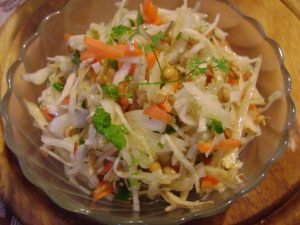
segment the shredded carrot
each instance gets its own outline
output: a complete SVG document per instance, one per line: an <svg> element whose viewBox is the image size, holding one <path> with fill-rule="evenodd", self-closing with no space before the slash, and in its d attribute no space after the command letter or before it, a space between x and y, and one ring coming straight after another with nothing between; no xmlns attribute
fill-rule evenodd
<svg viewBox="0 0 300 225"><path fill-rule="evenodd" d="M113 46L105 43L99 40L94 39L89 37L85 37L85 44L90 48L99 50L99 53L101 53L101 56L104 56L104 58L121 58L125 57L125 53L124 49Z"/></svg>
<svg viewBox="0 0 300 225"><path fill-rule="evenodd" d="M97 62L98 61L99 61L106 57L102 54L102 52L96 49L88 48L87 48L82 51L81 50L80 56L80 60L82 61L89 58L95 58Z"/></svg>
<svg viewBox="0 0 300 225"><path fill-rule="evenodd" d="M97 83L96 82L97 75L93 69L91 69L88 74L88 78L90 79L91 84Z"/></svg>
<svg viewBox="0 0 300 225"><path fill-rule="evenodd" d="M150 118L159 120L165 123L171 123L173 121L173 117L165 111L158 106L159 105L154 104L144 109L144 113L145 115L150 117Z"/></svg>
<svg viewBox="0 0 300 225"><path fill-rule="evenodd" d="M136 64L131 64L130 71L129 69L128 75L133 75L135 71L136 67ZM118 61L118 68L121 68L122 67L124 63L120 61Z"/></svg>
<svg viewBox="0 0 300 225"><path fill-rule="evenodd" d="M234 85L238 85L238 81L239 82L238 78L234 73L230 72L228 74L228 83L234 86Z"/></svg>
<svg viewBox="0 0 300 225"><path fill-rule="evenodd" d="M104 174L108 172L112 167L113 165L113 161L107 160L106 162L105 160L105 164L104 162L102 173Z"/></svg>
<svg viewBox="0 0 300 225"><path fill-rule="evenodd" d="M70 101L70 96L69 95L65 97L62 102L63 105L68 105Z"/></svg>
<svg viewBox="0 0 300 225"><path fill-rule="evenodd" d="M40 109L41 112L46 119L47 121L51 121L54 117L48 110L48 109L44 107Z"/></svg>
<svg viewBox="0 0 300 225"><path fill-rule="evenodd" d="M208 175L206 176L202 178L201 177L200 186L203 188L207 188L212 187L218 184L219 182L219 181L216 177L211 175Z"/></svg>
<svg viewBox="0 0 300 225"><path fill-rule="evenodd" d="M156 58L153 52L149 52L146 57L147 65L147 69L148 71L152 69L152 68L155 64L156 62ZM156 51L157 57L159 57L158 53Z"/></svg>
<svg viewBox="0 0 300 225"><path fill-rule="evenodd" d="M146 21L146 22L158 25L162 24L162 21L160 17L159 19L158 12L158 7L153 4L152 0L144 0L143 6L143 10Z"/></svg>
<svg viewBox="0 0 300 225"><path fill-rule="evenodd" d="M209 165L211 163L212 159L211 155L210 157L206 157L202 160L205 165Z"/></svg>
<svg viewBox="0 0 300 225"><path fill-rule="evenodd" d="M113 189L113 186L110 184L102 180L103 181L100 181L97 187L93 193L93 200L96 201L101 199L111 193Z"/></svg>
<svg viewBox="0 0 300 225"><path fill-rule="evenodd" d="M78 148L78 143L76 141L74 144L73 151L74 156L77 152Z"/></svg>
<svg viewBox="0 0 300 225"><path fill-rule="evenodd" d="M172 111L172 107L169 101L166 99L166 100L158 104L158 107L164 110L165 112L170 113Z"/></svg>
<svg viewBox="0 0 300 225"><path fill-rule="evenodd" d="M125 56L139 56L143 55L143 51L139 48L137 43L134 43L133 45L133 49L131 49L131 48L127 43L126 45L124 44L115 45L114 47L116 47L116 48L121 50L124 51Z"/></svg>
<svg viewBox="0 0 300 225"><path fill-rule="evenodd" d="M130 103L128 97L126 97L127 93L128 95L130 91L134 91L130 88L129 87L129 83L132 81L127 80L126 81L120 82L118 87L119 93L119 104L123 110L123 111L127 110L130 105Z"/></svg>
<svg viewBox="0 0 300 225"><path fill-rule="evenodd" d="M257 105L255 104L250 104L249 106L249 110L251 110L257 112L258 110Z"/></svg>
<svg viewBox="0 0 300 225"><path fill-rule="evenodd" d="M236 148L240 147L241 143L240 140L234 139L224 139L218 143L214 145L213 144L209 142L205 143L199 143L198 145L198 149L201 153L205 153L209 151L212 147L213 151L215 149L224 150L229 149Z"/></svg>

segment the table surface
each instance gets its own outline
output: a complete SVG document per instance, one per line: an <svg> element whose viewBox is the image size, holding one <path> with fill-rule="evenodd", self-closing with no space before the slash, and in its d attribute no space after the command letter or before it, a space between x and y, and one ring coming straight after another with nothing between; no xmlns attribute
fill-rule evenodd
<svg viewBox="0 0 300 225"><path fill-rule="evenodd" d="M297 122L300 118L300 111L297 111L297 119L290 131L290 137L296 144L295 152L288 150L271 168L263 182L256 188L237 201L226 211L213 217L190 222L187 224L210 224L214 225L249 224L295 225L300 223L300 172L300 156L298 147L299 141L299 126ZM22 176L16 160L11 152L5 147L2 132L0 128L0 196L24 224L55 225L78 224L95 224L82 216L68 212L60 208L50 201L43 192L31 184ZM298 109L300 94L297 90L300 86L300 67L298 46L300 42L300 0L231 0L239 6L242 12L258 20L264 27L267 35L279 43L283 50L285 57L285 64L291 75L293 84L292 95ZM34 31L43 16L63 6L67 0L54 0L50 1L34 0L27 0L10 18L0 31L0 77L5 74L10 64L16 59L18 52L12 43L20 41ZM27 24L30 23L30 28L20 32L15 29Z"/></svg>

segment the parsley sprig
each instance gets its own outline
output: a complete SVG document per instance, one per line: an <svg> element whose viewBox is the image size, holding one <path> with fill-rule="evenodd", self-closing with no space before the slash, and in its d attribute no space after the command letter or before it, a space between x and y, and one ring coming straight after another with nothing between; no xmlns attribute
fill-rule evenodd
<svg viewBox="0 0 300 225"><path fill-rule="evenodd" d="M162 68L160 63L156 52L155 49L160 42L165 38L166 34L161 31L160 31L152 36L149 44L140 44L139 47L144 50L147 55L150 51L152 51L157 62L161 73L162 75Z"/></svg>
<svg viewBox="0 0 300 225"><path fill-rule="evenodd" d="M210 119L207 125L210 130L214 131L218 134L220 134L224 132L224 129L222 124L221 121L214 119Z"/></svg>
<svg viewBox="0 0 300 225"><path fill-rule="evenodd" d="M72 59L73 60L71 60L73 64L78 66L81 62L80 57L80 53L77 49L73 54Z"/></svg>
<svg viewBox="0 0 300 225"><path fill-rule="evenodd" d="M216 68L226 73L228 73L230 69L230 64L229 66L230 62L226 59L224 58L218 59L214 57L213 56L212 61L213 65L214 63L213 68Z"/></svg>
<svg viewBox="0 0 300 225"><path fill-rule="evenodd" d="M120 25L112 27L112 31L110 35L110 38L115 41L119 41L124 35L129 33L132 32L132 28L124 25Z"/></svg>
<svg viewBox="0 0 300 225"><path fill-rule="evenodd" d="M203 60L202 60L197 56L195 56L188 61L187 66L187 68L191 71L185 76L190 75L192 75L192 77L195 77L200 74L205 74L207 69L207 61Z"/></svg>
<svg viewBox="0 0 300 225"><path fill-rule="evenodd" d="M119 91L117 86L112 84L107 83L103 85L102 88L102 89L105 94L106 95L110 97L116 101L117 103L119 100L119 93L118 93Z"/></svg>

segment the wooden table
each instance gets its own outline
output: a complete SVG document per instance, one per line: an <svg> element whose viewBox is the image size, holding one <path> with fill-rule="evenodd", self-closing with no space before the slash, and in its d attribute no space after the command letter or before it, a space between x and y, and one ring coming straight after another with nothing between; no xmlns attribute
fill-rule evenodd
<svg viewBox="0 0 300 225"><path fill-rule="evenodd" d="M247 194L236 202L226 211L216 216L200 220L189 222L188 224L226 225L233 224L261 224L284 225L295 225L300 224L300 177L299 126L296 121L290 132L292 138L297 144L296 153L289 150L272 167L263 182L254 190ZM5 147L0 128L0 195L24 224L40 225L95 224L82 216L65 211L54 204L40 190L29 183L21 174L15 158ZM299 106L300 92L297 91L300 86L300 62L299 58L300 30L300 0L231 0L239 6L244 13L257 19L263 26L267 34L281 45L285 56L285 63L291 75L293 84L292 95L297 107ZM28 0L17 11L0 31L0 75L5 74L9 66L16 57L17 51L11 43L27 36L35 30L37 25L33 23L30 29L20 32L15 31L16 24L20 25L26 21L38 21L45 15L64 5L67 0L44 1L40 0ZM297 122L300 118L300 110L297 114Z"/></svg>

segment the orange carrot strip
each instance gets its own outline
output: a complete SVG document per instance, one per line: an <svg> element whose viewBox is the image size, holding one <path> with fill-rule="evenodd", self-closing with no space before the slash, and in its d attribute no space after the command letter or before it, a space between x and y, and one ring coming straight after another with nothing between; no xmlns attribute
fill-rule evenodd
<svg viewBox="0 0 300 225"><path fill-rule="evenodd" d="M86 49L84 49L80 54L80 60L82 61L89 58L94 58L98 61L103 60L101 59L105 58L104 54L102 54L102 52L96 49L88 48Z"/></svg>
<svg viewBox="0 0 300 225"><path fill-rule="evenodd" d="M69 95L65 97L62 102L63 105L68 105L70 101L70 96Z"/></svg>
<svg viewBox="0 0 300 225"><path fill-rule="evenodd" d="M133 48L132 50L128 44L124 45L126 44L122 44L117 45L113 46L116 47L116 48L121 50L124 51L125 56L139 56L143 55L143 51L139 48L137 43L134 43Z"/></svg>
<svg viewBox="0 0 300 225"><path fill-rule="evenodd" d="M223 140L213 146L212 147L212 143L199 143L198 145L198 149L201 153L205 153L208 152L211 148L215 149L224 150L229 149L236 148L240 147L241 143L240 140L234 139L223 139Z"/></svg>
<svg viewBox="0 0 300 225"><path fill-rule="evenodd" d="M89 48L93 48L99 50L104 57L107 58L121 58L125 57L125 53L124 49L116 47L116 46L109 45L99 40L94 39L89 37L85 37L85 43Z"/></svg>
<svg viewBox="0 0 300 225"><path fill-rule="evenodd" d="M165 112L170 113L172 111L172 107L168 100L166 98L166 100L158 104L158 107L164 110Z"/></svg>
<svg viewBox="0 0 300 225"><path fill-rule="evenodd" d="M123 110L124 111L129 107L130 103L128 97L124 96L125 95L129 94L130 91L132 91L131 88L128 88L128 84L132 81L127 80L126 81L120 82L118 88L120 96L119 97L119 102L118 102L121 107Z"/></svg>
<svg viewBox="0 0 300 225"><path fill-rule="evenodd" d="M144 0L143 6L144 16L145 16L146 22L158 25L162 24L162 21L160 17L159 19L158 12L158 8L153 4L152 0Z"/></svg>
<svg viewBox="0 0 300 225"><path fill-rule="evenodd" d="M103 172L104 174L108 172L112 167L113 165L113 161L108 160L104 163L103 168L102 174Z"/></svg>
<svg viewBox="0 0 300 225"><path fill-rule="evenodd" d="M133 75L135 71L136 67L136 64L131 64L130 71L129 69L128 75ZM121 68L123 66L124 62L118 61L118 68Z"/></svg>
<svg viewBox="0 0 300 225"><path fill-rule="evenodd" d="M155 64L156 63L156 59L154 54L153 52L149 52L146 57L147 65L147 69L148 71L152 69L152 68ZM159 57L158 54L157 56Z"/></svg>
<svg viewBox="0 0 300 225"><path fill-rule="evenodd" d="M51 121L54 117L54 115L53 115L49 112L47 108L44 107L40 109L41 113L43 114L47 121Z"/></svg>
<svg viewBox="0 0 300 225"><path fill-rule="evenodd" d="M78 148L78 143L76 141L74 144L73 150L73 154L76 155Z"/></svg>
<svg viewBox="0 0 300 225"><path fill-rule="evenodd" d="M207 188L212 187L218 184L219 182L219 181L216 177L211 175L208 175L206 176L202 178L201 177L200 186L203 188Z"/></svg>
<svg viewBox="0 0 300 225"><path fill-rule="evenodd" d="M93 84L97 82L96 81L97 75L93 69L89 71L88 78L89 78L91 83Z"/></svg>
<svg viewBox="0 0 300 225"><path fill-rule="evenodd" d="M100 181L97 187L93 193L93 200L96 201L101 199L106 196L110 193L112 192L113 188L114 187L110 184L104 181Z"/></svg>
<svg viewBox="0 0 300 225"><path fill-rule="evenodd" d="M159 120L165 123L171 123L173 121L173 117L158 106L154 104L144 109L144 113L145 115L150 117L150 118Z"/></svg>

